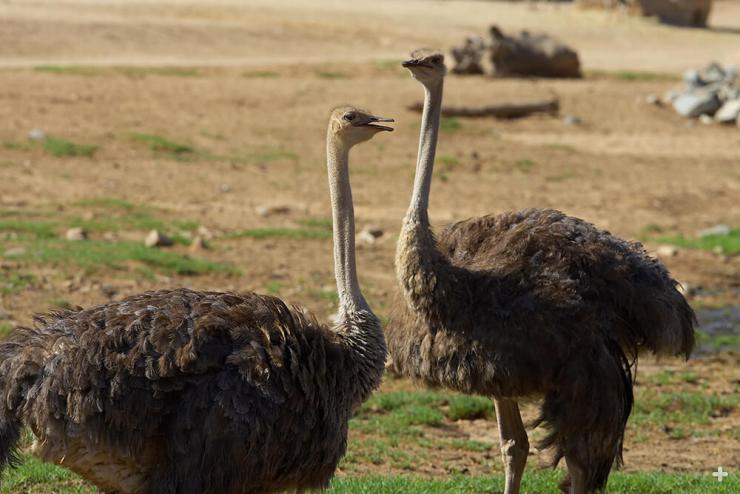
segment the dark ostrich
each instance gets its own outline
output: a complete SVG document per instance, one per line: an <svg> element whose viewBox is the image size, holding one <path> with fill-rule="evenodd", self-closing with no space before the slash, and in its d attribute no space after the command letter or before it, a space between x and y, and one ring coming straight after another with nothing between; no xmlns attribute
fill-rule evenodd
<svg viewBox="0 0 740 494"><path fill-rule="evenodd" d="M447 227L436 239L430 228L427 211L440 114L443 80L446 71L442 54L420 50L403 64L424 87L426 93L414 190L397 246L396 267L401 294L385 333L395 370L425 383L492 397L495 403L506 476L506 494L517 494L530 447L516 401L528 398L544 398L539 421L550 430L541 447L554 447L554 463L565 457L569 474L562 487L573 494L592 493L604 487L613 464L621 462L622 441L633 401L632 367L642 349L661 355L689 355L694 345L694 314L664 266L645 252L641 244L622 240L586 222L554 210L533 209L465 220Z"/></svg>
<svg viewBox="0 0 740 494"><path fill-rule="evenodd" d="M18 328L0 343L0 467L17 460L14 449L23 426L28 426L36 437L33 450L42 460L66 466L110 494L257 494L327 487L346 448L348 421L353 412L379 384L387 357L383 331L359 289L355 266L354 219L347 158L350 147L390 128L373 124L384 120L352 108L340 108L332 113L327 136L328 172L333 213L335 272L340 301L337 322L331 327L319 323L312 316L273 297L254 294L199 292L185 289L149 292L85 310L69 310L36 317L34 328Z"/></svg>

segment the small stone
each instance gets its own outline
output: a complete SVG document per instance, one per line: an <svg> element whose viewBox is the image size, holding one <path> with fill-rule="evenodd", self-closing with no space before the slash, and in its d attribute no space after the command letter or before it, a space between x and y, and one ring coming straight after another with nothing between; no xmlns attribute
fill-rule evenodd
<svg viewBox="0 0 740 494"><path fill-rule="evenodd" d="M114 286L109 284L102 284L100 287L101 292L109 299L111 299L118 293L118 289Z"/></svg>
<svg viewBox="0 0 740 494"><path fill-rule="evenodd" d="M214 239L214 235L211 231L211 230L206 227L202 225L200 225L197 229L197 236L203 237L202 238L207 241L210 240Z"/></svg>
<svg viewBox="0 0 740 494"><path fill-rule="evenodd" d="M358 242L363 244L372 245L379 241L379 240L385 232L380 228L375 226L371 226L367 225L358 235Z"/></svg>
<svg viewBox="0 0 740 494"><path fill-rule="evenodd" d="M151 230L144 240L144 245L148 247L158 247L171 246L173 243L172 239L160 232L156 230Z"/></svg>
<svg viewBox="0 0 740 494"><path fill-rule="evenodd" d="M705 125L710 125L714 123L714 119L709 115L705 114L703 114L699 116L699 122Z"/></svg>
<svg viewBox="0 0 740 494"><path fill-rule="evenodd" d="M197 234L192 240L189 249L192 252L196 252L208 249L208 244L205 238Z"/></svg>
<svg viewBox="0 0 740 494"><path fill-rule="evenodd" d="M384 234L384 230L382 228L375 226L372 225L368 225L364 227L362 231L366 232L370 235L375 238L379 238L380 237Z"/></svg>
<svg viewBox="0 0 740 494"><path fill-rule="evenodd" d="M286 215L291 213L291 207L286 205L272 205L270 206L260 206L254 209L257 214L262 217L267 217L277 215Z"/></svg>
<svg viewBox="0 0 740 494"><path fill-rule="evenodd" d="M577 125L582 123L581 119L579 117L571 115L567 115L563 117L562 122L566 125Z"/></svg>
<svg viewBox="0 0 740 494"><path fill-rule="evenodd" d="M663 245L656 248L656 253L659 257L663 257L665 258L670 257L674 257L678 255L679 251L675 246L667 245Z"/></svg>
<svg viewBox="0 0 740 494"><path fill-rule="evenodd" d="M713 115L719 108L721 104L715 92L709 91L705 92L699 92L683 94L678 97L673 103L675 111L681 115L688 118L696 118L703 114Z"/></svg>
<svg viewBox="0 0 740 494"><path fill-rule="evenodd" d="M645 103L651 105L658 106L662 106L662 102L660 98L656 95L654 94L650 94L645 97Z"/></svg>
<svg viewBox="0 0 740 494"><path fill-rule="evenodd" d="M736 99L729 101L725 102L715 114L715 120L721 123L732 123L736 121L740 116L740 99Z"/></svg>
<svg viewBox="0 0 740 494"><path fill-rule="evenodd" d="M66 231L65 236L66 240L71 241L79 241L86 240L88 235L85 229L78 227L74 227L76 228L71 228Z"/></svg>
<svg viewBox="0 0 740 494"><path fill-rule="evenodd" d="M725 224L718 224L704 229L702 229L697 231L697 235L701 238L718 235L720 236L729 235L731 231L730 227Z"/></svg>
<svg viewBox="0 0 740 494"><path fill-rule="evenodd" d="M43 140L47 137L44 131L40 129L34 129L29 132L28 137L30 140L37 141Z"/></svg>
<svg viewBox="0 0 740 494"><path fill-rule="evenodd" d="M232 191L232 189L231 185L227 184L221 184L220 187L220 192L224 193L228 193Z"/></svg>

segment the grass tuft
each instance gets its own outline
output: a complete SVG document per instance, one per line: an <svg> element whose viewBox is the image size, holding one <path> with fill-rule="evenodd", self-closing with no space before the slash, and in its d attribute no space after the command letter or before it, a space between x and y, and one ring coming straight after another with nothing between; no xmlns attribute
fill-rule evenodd
<svg viewBox="0 0 740 494"><path fill-rule="evenodd" d="M734 255L740 253L740 228L735 228L725 235L710 235L699 238L688 238L683 236L661 237L657 239L658 242L687 248L721 252L728 255Z"/></svg>
<svg viewBox="0 0 740 494"><path fill-rule="evenodd" d="M42 146L44 151L57 157L91 157L99 147L94 145L78 144L72 142L61 138L47 137L42 141Z"/></svg>
<svg viewBox="0 0 740 494"><path fill-rule="evenodd" d="M460 120L454 117L442 117L440 121L440 129L445 132L454 132L458 131L463 128Z"/></svg>
<svg viewBox="0 0 740 494"><path fill-rule="evenodd" d="M144 133L132 133L130 136L133 140L147 144L153 153L167 154L176 159L185 157L187 155L192 155L195 151L193 147L187 144L174 141L160 135Z"/></svg>

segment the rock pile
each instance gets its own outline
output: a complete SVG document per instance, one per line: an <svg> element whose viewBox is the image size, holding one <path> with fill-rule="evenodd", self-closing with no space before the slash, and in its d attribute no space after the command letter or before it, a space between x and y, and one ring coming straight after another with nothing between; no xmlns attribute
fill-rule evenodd
<svg viewBox="0 0 740 494"><path fill-rule="evenodd" d="M672 105L675 111L686 118L700 118L704 121L711 121L712 116L714 121L727 124L734 123L740 126L740 64L726 68L716 63L712 63L702 71L692 70L687 71L683 76L684 84L683 89L671 91L664 96L663 101Z"/></svg>
<svg viewBox="0 0 740 494"><path fill-rule="evenodd" d="M502 76L530 76L564 78L581 78L579 57L576 51L544 33L531 33L523 30L519 35L507 36L494 24L489 30L489 40L476 36L467 38L462 46L452 48L451 52L455 63L451 72L461 74L485 74L482 62L486 54L493 67L493 75Z"/></svg>

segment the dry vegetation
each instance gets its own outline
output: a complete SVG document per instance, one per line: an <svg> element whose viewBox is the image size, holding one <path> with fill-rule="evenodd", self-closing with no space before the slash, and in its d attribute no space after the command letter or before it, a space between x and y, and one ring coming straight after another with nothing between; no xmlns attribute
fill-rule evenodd
<svg viewBox="0 0 740 494"><path fill-rule="evenodd" d="M385 4L363 24L347 24L361 7L346 7L319 17L322 2L298 2L290 12L261 2L244 9L226 2L218 8L146 2L138 12L116 1L106 8L89 6L75 19L51 6L43 11L13 3L1 6L16 37L27 34L25 45L0 37L0 122L0 306L7 312L0 333L30 322L32 313L72 305L90 305L149 289L180 286L273 293L326 317L335 307L323 139L329 107L350 101L397 120L396 131L356 150L351 168L359 227L376 224L386 232L377 244L360 246L358 262L362 284L374 308L383 317L394 290L393 257L395 236L410 192L420 117L404 108L421 97L419 88L397 64L408 47L432 43L445 18L459 21L443 38L481 30L449 4L402 3L395 20L383 23ZM562 33L572 29L571 44L583 49L587 78L579 81L531 81L449 77L446 98L451 103L523 101L559 94L563 114L579 116L583 124L571 126L547 116L515 121L447 119L443 121L431 211L435 225L468 216L533 206L559 208L626 237L642 239L651 250L666 242L679 246L679 254L663 260L688 289L695 307L737 307L740 302L740 241L737 230L727 237L697 240L695 230L719 223L740 227L740 134L736 128L690 127L672 112L643 104L643 95L670 89L684 63L680 46L663 41L678 34L643 21L596 18L597 13L546 10L537 15L522 6L486 6L479 9L504 9L518 28L530 23ZM614 492L730 492L738 483L715 487L708 473L721 464L732 472L740 467L739 348L736 328L722 336L702 336L707 353L690 363L645 360L639 368L636 405L627 434L626 472L669 472L668 477L615 476ZM389 377L378 395L362 408L352 423L351 442L335 492L417 492L380 477L412 475L448 480L450 484L417 484L418 492L499 492L501 467L490 401L416 388L405 380ZM10 493L93 492L66 472L30 462L4 485ZM609 51L588 25L596 19L620 33L637 33L628 44L656 41L658 48L648 61ZM553 476L534 469L547 463L547 454L531 452L528 492L547 492ZM727 32L690 32L703 54L727 46ZM140 241L151 228L165 232L176 241L172 247L147 250ZM214 234L208 250L193 250L189 245L201 225ZM403 34L402 21L414 12L427 21L415 35ZM195 42L202 37L252 43L253 51L215 41L204 47ZM81 226L89 232L88 241L66 241L65 230ZM264 217L255 213L258 206L288 206L290 211ZM192 49L190 64L174 67L163 63ZM29 141L28 132L38 127L47 138ZM724 22L740 19L740 11L729 11ZM361 485L352 482L367 475L376 476ZM323 58L298 56L309 49ZM35 29L56 21L55 30Z"/></svg>

